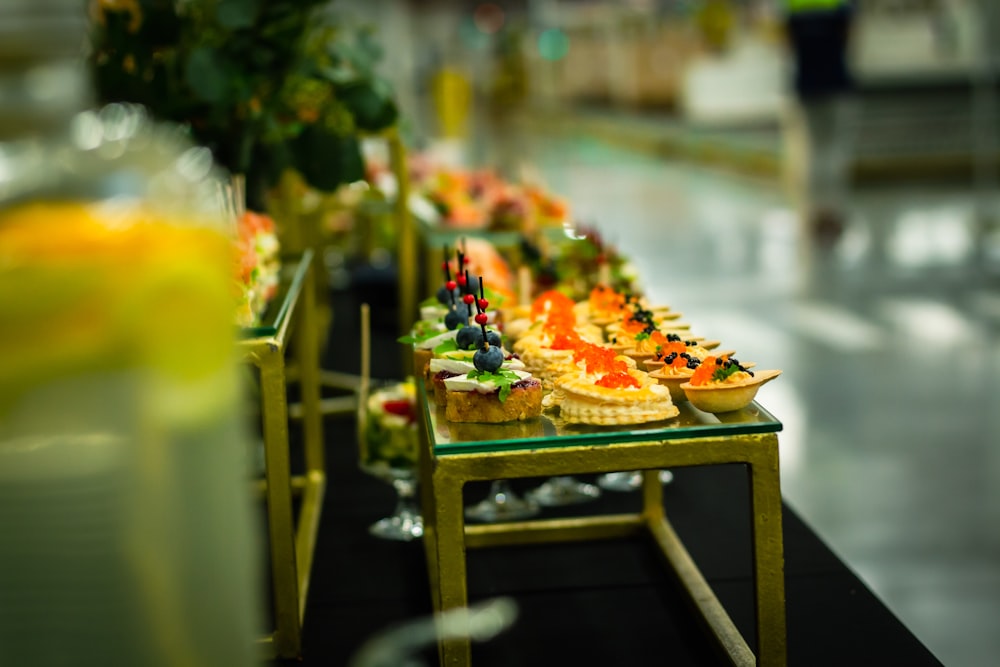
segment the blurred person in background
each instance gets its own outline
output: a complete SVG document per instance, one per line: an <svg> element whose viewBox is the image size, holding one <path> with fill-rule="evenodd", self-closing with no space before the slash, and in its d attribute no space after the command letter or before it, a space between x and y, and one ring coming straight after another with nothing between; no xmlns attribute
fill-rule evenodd
<svg viewBox="0 0 1000 667"><path fill-rule="evenodd" d="M780 0L784 11L786 32L792 58L794 104L788 122L790 159L788 163L793 190L808 231L819 241L829 243L836 241L844 229L848 215L848 194L853 108L852 79L848 62L848 47L854 8L851 0Z"/></svg>

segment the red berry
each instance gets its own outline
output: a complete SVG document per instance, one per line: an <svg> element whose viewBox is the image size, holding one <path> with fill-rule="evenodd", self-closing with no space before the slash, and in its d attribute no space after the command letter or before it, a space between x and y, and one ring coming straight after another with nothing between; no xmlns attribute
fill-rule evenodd
<svg viewBox="0 0 1000 667"><path fill-rule="evenodd" d="M457 288L457 284L454 280L450 280L446 282L446 288L451 291L451 290L455 290Z"/></svg>
<svg viewBox="0 0 1000 667"><path fill-rule="evenodd" d="M449 265L447 261L443 261L441 265L441 269L446 271L447 270L449 269Z"/></svg>
<svg viewBox="0 0 1000 667"><path fill-rule="evenodd" d="M478 305L480 309L485 311L486 310L488 305L488 301L484 298L480 298L478 301Z"/></svg>
<svg viewBox="0 0 1000 667"><path fill-rule="evenodd" d="M414 421L415 417L413 407L408 400L404 399L386 401L383 405L383 409L388 413L400 416L407 417L409 421Z"/></svg>
<svg viewBox="0 0 1000 667"><path fill-rule="evenodd" d="M479 313L475 316L475 320L477 324L484 325L488 322L488 318L487 314L483 313Z"/></svg>
<svg viewBox="0 0 1000 667"><path fill-rule="evenodd" d="M470 305L475 301L475 297L471 294L467 294L463 296L463 300L465 304Z"/></svg>
<svg viewBox="0 0 1000 667"><path fill-rule="evenodd" d="M464 274L460 274L457 276L457 280L458 284L464 286L466 283L466 279Z"/></svg>

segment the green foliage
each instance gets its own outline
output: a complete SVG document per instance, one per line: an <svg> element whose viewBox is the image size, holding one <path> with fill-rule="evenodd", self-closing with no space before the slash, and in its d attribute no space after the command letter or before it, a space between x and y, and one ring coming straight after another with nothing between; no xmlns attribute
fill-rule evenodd
<svg viewBox="0 0 1000 667"><path fill-rule="evenodd" d="M396 123L398 112L390 86L374 72L381 52L370 30L349 28L329 9L327 0L138 0L134 3L98 3L100 13L95 25L91 62L100 103L129 102L145 105L154 116L188 126L194 140L212 149L217 161L234 173L246 174L249 188L273 185L287 166L298 169L311 186L328 191L364 176L358 131L376 132Z"/></svg>

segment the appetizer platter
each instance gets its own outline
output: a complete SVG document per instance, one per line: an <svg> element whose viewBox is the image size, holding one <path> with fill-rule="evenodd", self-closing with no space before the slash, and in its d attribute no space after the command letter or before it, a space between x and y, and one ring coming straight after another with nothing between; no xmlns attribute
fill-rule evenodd
<svg viewBox="0 0 1000 667"><path fill-rule="evenodd" d="M575 300L559 287L543 290L529 301L522 296L516 304L493 309L487 295L488 276L470 274L462 251L445 249L441 265L443 280L432 301L425 303L410 335L399 340L413 346L415 372L422 382L439 437L476 432L479 439L502 440L506 425L523 424L509 430L512 438L558 434L658 428L664 429L741 422L759 415L774 419L753 402L760 387L780 375L780 370L756 370L756 363L739 361L732 350L719 351L723 342L692 334L680 313L665 305L648 303L642 295L618 290L598 282L585 299ZM459 425L484 424L479 430Z"/></svg>

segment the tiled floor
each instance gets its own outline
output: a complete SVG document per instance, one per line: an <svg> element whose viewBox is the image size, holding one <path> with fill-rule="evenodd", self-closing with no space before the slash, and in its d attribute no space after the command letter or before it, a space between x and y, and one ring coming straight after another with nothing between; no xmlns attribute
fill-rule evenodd
<svg viewBox="0 0 1000 667"><path fill-rule="evenodd" d="M836 245L823 247L804 235L779 190L772 185L671 163L571 136L530 142L524 158L534 163L554 190L569 197L578 218L596 226L635 262L650 300L680 309L698 334L718 339L761 368L781 368L785 374L762 389L758 399L782 420L782 483L787 500L941 660L951 667L993 666L1000 654L1000 339L1000 279L975 260L988 243L974 232L972 192L962 188L917 186L856 192L854 220Z"/></svg>

